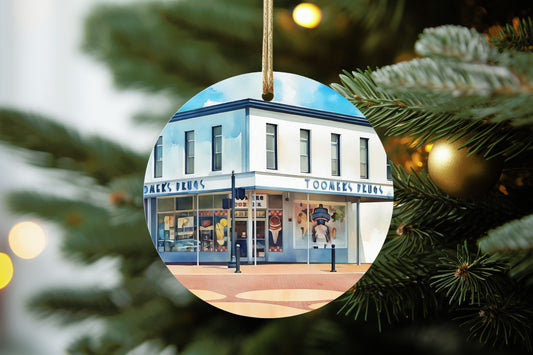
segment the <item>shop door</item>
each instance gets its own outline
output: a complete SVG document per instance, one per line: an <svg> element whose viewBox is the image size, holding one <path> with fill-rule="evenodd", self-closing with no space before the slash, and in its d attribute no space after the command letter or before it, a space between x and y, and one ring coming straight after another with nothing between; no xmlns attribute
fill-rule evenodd
<svg viewBox="0 0 533 355"><path fill-rule="evenodd" d="M253 257L257 256L257 261L265 261L267 245L266 247L266 240L265 236L266 230L266 218L257 218L252 228L257 228L257 230L253 230L254 239L253 242L253 247L254 253Z"/></svg>
<svg viewBox="0 0 533 355"><path fill-rule="evenodd" d="M248 256L247 245L248 236L247 235L247 231L248 223L246 219L242 220L243 219L237 219L237 217L235 221L236 239L236 244L239 244L240 248L240 257L243 258L247 258Z"/></svg>

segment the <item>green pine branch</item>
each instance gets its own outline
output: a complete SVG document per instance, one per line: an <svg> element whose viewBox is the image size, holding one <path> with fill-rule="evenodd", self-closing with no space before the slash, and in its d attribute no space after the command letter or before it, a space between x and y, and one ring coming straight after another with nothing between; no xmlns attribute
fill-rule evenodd
<svg viewBox="0 0 533 355"><path fill-rule="evenodd" d="M533 265L531 261L533 258L533 215L529 215L521 219L512 221L496 229L489 231L487 236L479 241L479 246L484 252L496 255L508 261L510 268L510 276L519 281L523 281L529 286L533 285Z"/></svg>
<svg viewBox="0 0 533 355"><path fill-rule="evenodd" d="M491 253L517 251L529 250L533 249L533 215L529 215L521 219L510 222L496 229L489 231L488 236L479 241L479 245L482 250L487 253Z"/></svg>
<svg viewBox="0 0 533 355"><path fill-rule="evenodd" d="M482 344L489 344L494 347L509 347L513 346L518 349L526 349L529 353L533 350L531 341L533 328L531 322L533 315L531 300L531 295L523 290L515 290L511 289L508 293L496 299L492 302L486 302L479 306L463 307L459 309L460 315L455 318L464 329L468 329L468 340L476 340Z"/></svg>
<svg viewBox="0 0 533 355"><path fill-rule="evenodd" d="M108 210L104 207L98 206L93 202L87 199L77 199L60 197L33 191L20 191L16 192L11 192L7 197L6 201L9 208L13 213L20 214L31 214L38 217L60 225L68 231L73 230L82 230L85 228L90 228L96 224L109 225L110 221Z"/></svg>
<svg viewBox="0 0 533 355"><path fill-rule="evenodd" d="M32 151L33 155L27 155L27 159L33 164L43 167L81 172L93 178L100 184L106 184L114 178L125 175L143 172L146 164L146 157L127 149L112 141L99 137L82 137L74 130L38 114L32 114L10 109L0 109L0 140L14 147L21 148L27 151Z"/></svg>
<svg viewBox="0 0 533 355"><path fill-rule="evenodd" d="M472 105L478 98L466 99L459 97L442 100L437 96L412 91L400 90L394 91L378 86L374 80L371 71L345 73L340 75L341 84L330 85L360 109L375 128L384 128L386 136L408 136L416 138L414 145L419 147L443 138L454 140L466 137L471 154L482 153L487 159L503 155L509 160L523 152L532 149L533 135L532 130L510 126L507 120L512 114L515 125L522 127L531 123L530 105L522 106L531 101L531 95L519 95L509 100L496 98L494 106ZM488 117L494 118L495 122L491 123L487 122ZM498 138L494 139L494 132L498 132Z"/></svg>
<svg viewBox="0 0 533 355"><path fill-rule="evenodd" d="M374 30L381 27L386 27L389 31L393 31L397 30L401 23L402 18L405 14L406 8L405 0L397 1L384 0L382 1L363 1L342 0L337 1L340 11L346 12L346 14L369 29ZM322 1L322 3L327 3L326 1ZM320 1L318 3L320 6Z"/></svg>
<svg viewBox="0 0 533 355"><path fill-rule="evenodd" d="M460 305L467 301L469 305L481 304L482 299L494 300L502 295L501 286L503 283L503 272L506 271L506 267L499 258L492 257L487 254L482 254L478 251L472 254L466 242L462 245L458 245L455 253L447 252L439 258L438 269L435 274L431 276L431 285L437 293L443 293L448 299L450 304L455 304Z"/></svg>
<svg viewBox="0 0 533 355"><path fill-rule="evenodd" d="M425 225L423 226L413 225L402 223L403 219L401 214L398 209L393 209L393 218L391 222L391 227L387 235L386 242L382 248L382 252L390 254L401 255L408 254L406 255L420 254L426 251L439 246L442 242L443 235L436 230Z"/></svg>
<svg viewBox="0 0 533 355"><path fill-rule="evenodd" d="M415 44L415 49L418 54L424 57L437 57L453 58L461 62L477 64L486 64L494 61L497 55L497 50L490 45L486 38L474 29L469 29L465 27L446 25L433 28L426 28L420 35L418 40Z"/></svg>
<svg viewBox="0 0 533 355"><path fill-rule="evenodd" d="M474 31L456 26L444 26L426 30L416 44L417 50L428 57L413 60L392 65L373 71L369 70L349 73L345 71L340 77L341 83L331 86L355 104L376 128L384 128L388 136L410 136L416 138L415 145L420 146L445 137L453 140L465 137L471 153L482 153L487 159L502 155L508 160L533 147L533 77L532 72L533 56L522 53L499 53L491 48L485 37Z"/></svg>
<svg viewBox="0 0 533 355"><path fill-rule="evenodd" d="M121 344L118 342L107 342L103 343L99 342L91 335L81 335L70 343L66 349L68 354L83 354L87 355L110 354L116 354L119 350L121 348Z"/></svg>
<svg viewBox="0 0 533 355"><path fill-rule="evenodd" d="M143 208L143 197L140 192L143 190L144 178L140 171L135 174L122 176L114 179L107 186L110 191L110 198L115 205L122 207L129 207L137 212L138 210Z"/></svg>
<svg viewBox="0 0 533 355"><path fill-rule="evenodd" d="M21 214L31 214L38 217L58 224L65 228L65 237L62 243L61 248L67 258L87 263L91 263L108 256L115 256L123 258L126 267L138 270L148 266L157 256L150 240L143 215L138 209L134 211L126 208L128 218L114 218L118 211L112 211L106 208L97 206L87 200L64 198L32 192L19 192L10 194L8 198L9 207L13 212Z"/></svg>
<svg viewBox="0 0 533 355"><path fill-rule="evenodd" d="M113 291L109 290L101 289L97 287L86 287L82 289L49 289L33 296L28 303L29 308L36 314L42 317L52 317L66 325L75 322L84 321L88 319L107 317L119 314L120 310L113 301Z"/></svg>
<svg viewBox="0 0 533 355"><path fill-rule="evenodd" d="M408 318L411 320L425 317L438 309L438 300L428 284L434 263L432 254L419 254L415 256L401 255L390 255L381 252L365 275L339 300L344 303L339 312L347 315L352 314L355 319L361 319L366 321L372 318L377 321L380 331L384 322L391 324Z"/></svg>
<svg viewBox="0 0 533 355"><path fill-rule="evenodd" d="M394 220L399 225L393 225L395 229L402 225L405 232L416 232L420 236L431 233L433 241L439 240L441 245L450 243L454 245L459 240L475 235L481 235L490 229L501 224L508 218L509 214L517 215L520 211L513 211L512 202L501 198L501 194L496 191L492 191L475 201L454 198L442 192L433 182L425 169L417 173L413 171L408 172L400 166L392 166L396 205L393 212Z"/></svg>
<svg viewBox="0 0 533 355"><path fill-rule="evenodd" d="M533 20L529 17L518 20L516 27L510 24L507 24L498 31L497 35L491 37L490 43L501 51L510 50L515 50L527 52L533 52Z"/></svg>

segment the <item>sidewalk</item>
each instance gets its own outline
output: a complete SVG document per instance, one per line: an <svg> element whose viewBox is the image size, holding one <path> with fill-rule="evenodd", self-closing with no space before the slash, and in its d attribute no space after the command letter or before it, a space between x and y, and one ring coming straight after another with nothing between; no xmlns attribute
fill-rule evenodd
<svg viewBox="0 0 533 355"><path fill-rule="evenodd" d="M229 268L225 265L166 265L179 281L195 295L214 306L229 312L246 316L265 318L274 318L292 316L308 312L318 308L339 297L359 280L372 264L338 264L335 268L337 272L330 272L331 264L260 264L256 266L246 264L241 266L241 273L235 273L235 268Z"/></svg>
<svg viewBox="0 0 533 355"><path fill-rule="evenodd" d="M240 269L242 274L292 274L329 273L331 269L331 264L322 263L320 264L261 264L255 265L245 264L241 264ZM166 267L175 275L191 275L233 274L236 268L230 268L226 265L174 265L170 264ZM366 272L372 264L336 264L335 270L339 273L343 273Z"/></svg>

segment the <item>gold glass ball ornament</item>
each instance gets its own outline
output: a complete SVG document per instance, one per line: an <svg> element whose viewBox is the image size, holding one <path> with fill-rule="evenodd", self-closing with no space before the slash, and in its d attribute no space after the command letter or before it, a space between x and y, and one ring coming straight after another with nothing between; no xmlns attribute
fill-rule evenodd
<svg viewBox="0 0 533 355"><path fill-rule="evenodd" d="M434 143L428 157L428 166L429 174L434 183L444 192L452 196L460 198L474 198L487 191L499 180L503 166L503 159L499 158L486 159L481 155L476 153L469 155L469 150L467 147L459 149L465 142L465 137L454 142L444 139L440 139Z"/></svg>

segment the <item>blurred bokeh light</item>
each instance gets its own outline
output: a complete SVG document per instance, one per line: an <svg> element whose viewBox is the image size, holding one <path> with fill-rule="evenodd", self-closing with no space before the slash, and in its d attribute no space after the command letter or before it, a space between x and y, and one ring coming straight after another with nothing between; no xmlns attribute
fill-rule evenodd
<svg viewBox="0 0 533 355"><path fill-rule="evenodd" d="M46 245L46 235L42 227L36 223L27 221L26 221L15 224L10 230L8 239L10 247L17 256L24 259L32 259L38 256L44 249Z"/></svg>
<svg viewBox="0 0 533 355"><path fill-rule="evenodd" d="M313 4L309 3L301 3L294 8L293 15L294 22L303 27L309 28L313 28L317 26L321 21L322 17L322 13L319 7Z"/></svg>
<svg viewBox="0 0 533 355"><path fill-rule="evenodd" d="M12 262L10 258L7 254L3 253L0 253L0 289L2 289L7 286L10 282L12 278L13 274L13 266Z"/></svg>

